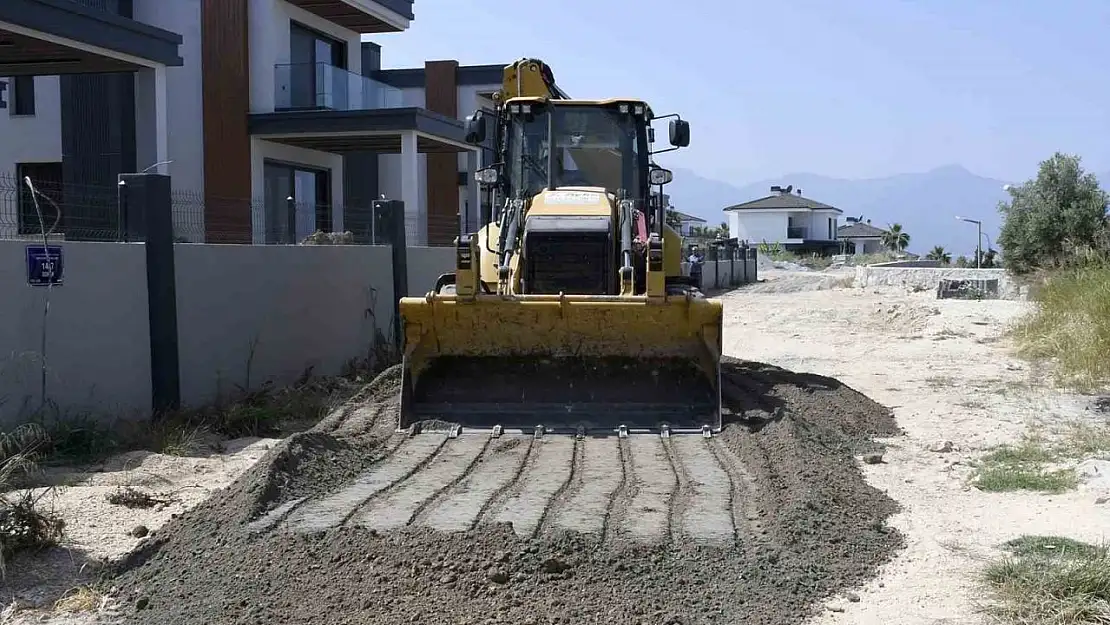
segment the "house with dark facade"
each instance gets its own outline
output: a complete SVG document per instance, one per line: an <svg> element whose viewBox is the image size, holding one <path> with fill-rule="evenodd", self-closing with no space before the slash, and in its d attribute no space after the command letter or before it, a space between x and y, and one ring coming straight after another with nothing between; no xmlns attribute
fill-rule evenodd
<svg viewBox="0 0 1110 625"><path fill-rule="evenodd" d="M176 235L185 242L294 243L317 231L350 231L364 243L374 234L370 202L382 196L405 201L408 233L413 244L450 244L462 221L476 222L478 197L472 174L482 163L483 151L464 142L463 118L475 109L492 107L490 95L500 87L502 66L461 66L453 60L430 61L418 69L383 69L376 34L407 31L415 17L413 0L1 0L0 5L0 84L7 107L0 117L0 195L0 237L33 231L26 194L2 186L29 175L64 206L60 237L111 241L119 229L120 214L113 189L119 174L147 170L170 174L174 188Z"/></svg>

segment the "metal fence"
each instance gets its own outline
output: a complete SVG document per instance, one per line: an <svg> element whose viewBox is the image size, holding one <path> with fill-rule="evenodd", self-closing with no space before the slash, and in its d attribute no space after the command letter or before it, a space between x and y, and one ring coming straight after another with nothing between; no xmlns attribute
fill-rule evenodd
<svg viewBox="0 0 1110 625"><path fill-rule="evenodd" d="M175 189L171 196L175 241L183 243L229 243L275 245L300 244L344 244L385 245L381 216L375 214L374 202L352 202L341 206L289 200L207 198L202 192ZM0 239L41 239L45 231L51 240L117 242L142 240L144 216L142 207L131 207L121 198L119 185L88 185L68 183L56 176L32 178L30 187L25 180L9 173L0 173ZM450 245L459 230L457 224L434 218L423 224L416 214L406 211L406 238L411 244Z"/></svg>

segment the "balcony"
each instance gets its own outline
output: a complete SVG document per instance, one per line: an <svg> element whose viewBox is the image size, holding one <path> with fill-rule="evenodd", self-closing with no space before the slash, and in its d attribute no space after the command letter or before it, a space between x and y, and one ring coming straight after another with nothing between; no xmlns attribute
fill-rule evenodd
<svg viewBox="0 0 1110 625"><path fill-rule="evenodd" d="M787 239L809 239L809 230L805 227L787 227Z"/></svg>
<svg viewBox="0 0 1110 625"><path fill-rule="evenodd" d="M402 108L404 104L401 90L349 71L324 63L275 64L275 111L301 111L312 110L351 111Z"/></svg>
<svg viewBox="0 0 1110 625"><path fill-rule="evenodd" d="M336 24L362 34L400 32L408 29L413 18L413 0L285 0L289 3Z"/></svg>

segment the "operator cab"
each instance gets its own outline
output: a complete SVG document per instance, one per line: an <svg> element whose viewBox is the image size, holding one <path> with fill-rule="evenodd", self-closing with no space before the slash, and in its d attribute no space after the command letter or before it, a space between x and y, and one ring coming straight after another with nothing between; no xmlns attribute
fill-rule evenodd
<svg viewBox="0 0 1110 625"><path fill-rule="evenodd" d="M661 187L671 180L671 172L651 164L652 111L645 102L633 100L582 101L519 97L506 100L494 122L493 146L498 162L477 172L477 180L488 191L495 191L498 199L492 215L481 215L481 225L496 224L499 232L498 263L505 273L514 254L519 252L520 293L614 295L621 292L621 273L638 268L632 275L642 279L646 261L645 248L650 232L662 233L664 220ZM466 140L473 144L486 143L487 119L481 111L467 119ZM689 123L677 118L670 125L671 143L675 149L689 145ZM641 294L646 286L637 282L635 290ZM659 193L651 193L652 186L659 186ZM520 231L520 249L515 249Z"/></svg>

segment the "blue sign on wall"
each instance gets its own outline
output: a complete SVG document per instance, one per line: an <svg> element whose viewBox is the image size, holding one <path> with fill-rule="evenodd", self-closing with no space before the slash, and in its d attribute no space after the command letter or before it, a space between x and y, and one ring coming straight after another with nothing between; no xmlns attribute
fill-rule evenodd
<svg viewBox="0 0 1110 625"><path fill-rule="evenodd" d="M61 246L40 246L26 246L27 274L28 285L36 286L61 285L63 276L63 255Z"/></svg>

